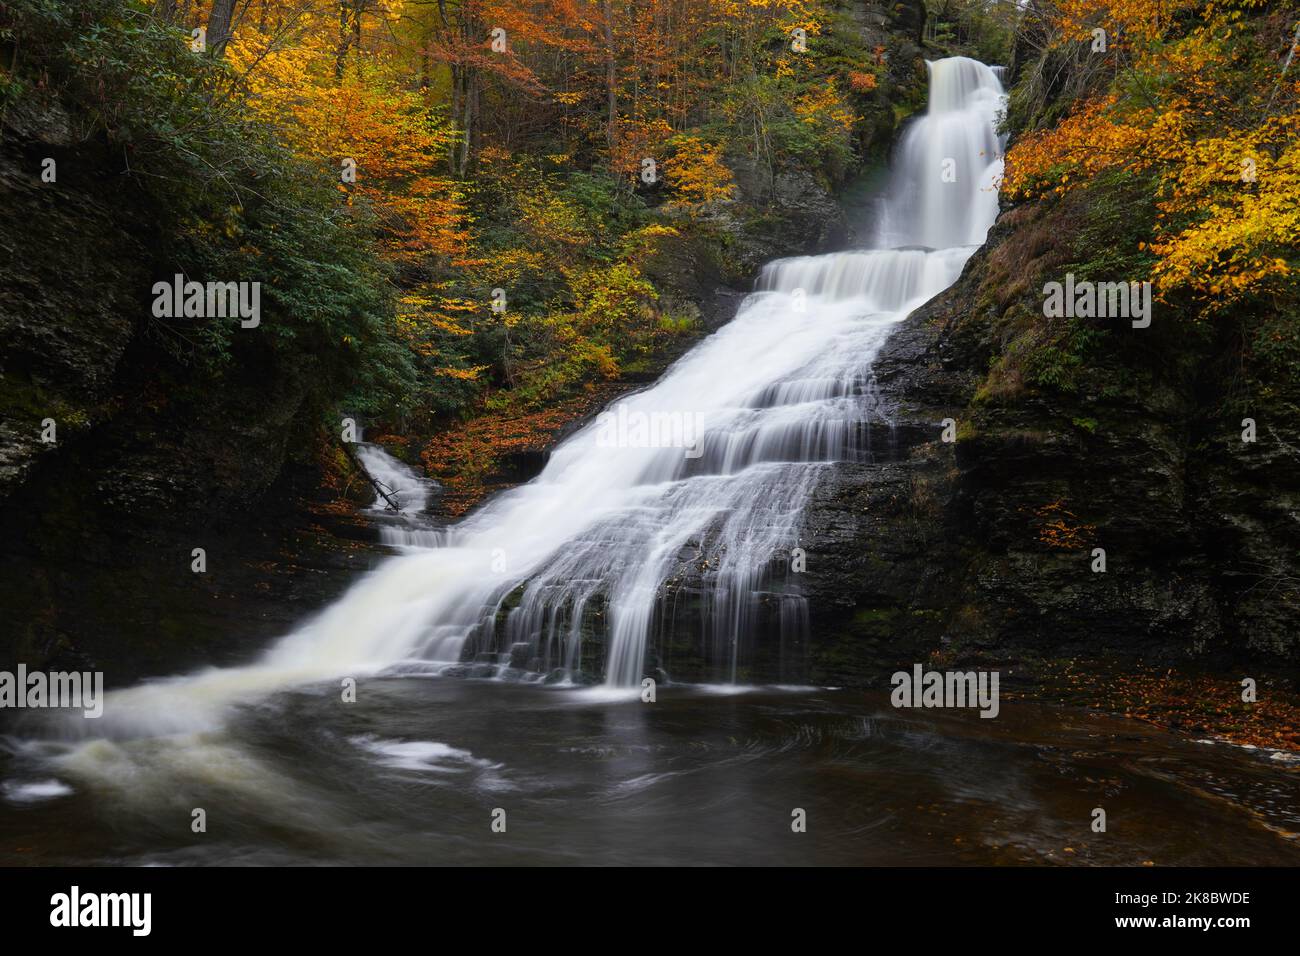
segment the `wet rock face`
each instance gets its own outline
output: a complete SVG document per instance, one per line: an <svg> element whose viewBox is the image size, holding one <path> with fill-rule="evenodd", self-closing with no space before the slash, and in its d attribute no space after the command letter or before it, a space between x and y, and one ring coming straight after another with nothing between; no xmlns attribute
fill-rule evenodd
<svg viewBox="0 0 1300 956"><path fill-rule="evenodd" d="M42 456L56 457L75 445L84 464L99 475L94 498L127 512L163 511L207 516L246 508L276 480L289 454L313 436L302 427L308 372L289 374L239 363L220 379L195 386L193 370L179 368L158 349L151 327L152 277L155 258L166 255L147 201L122 181L120 157L107 155L96 143L64 146L57 116L20 116L0 150L0 257L7 278L0 292L0 500L14 492ZM41 180L44 160L55 160L55 182ZM41 440L52 420L55 441Z"/></svg>
<svg viewBox="0 0 1300 956"><path fill-rule="evenodd" d="M39 461L29 481L0 504L6 540L0 551L0 604L8 625L0 649L0 670L11 670L20 661L36 668L102 670L110 688L207 665L243 664L340 593L362 572L384 557L369 527L345 516L307 514L284 506L256 510L238 522L169 514L133 514L98 496L99 475L86 466L75 448ZM278 502L291 501L304 490L289 482L271 495ZM197 566L195 548L203 551Z"/></svg>
<svg viewBox="0 0 1300 956"><path fill-rule="evenodd" d="M924 0L900 0L887 6L889 21L895 30L908 36L917 43L921 42L927 16Z"/></svg>
<svg viewBox="0 0 1300 956"><path fill-rule="evenodd" d="M842 207L828 187L806 171L797 169L770 169L746 157L729 157L738 192L740 202L722 204L710 214L712 225L727 237L729 269L735 282L741 284L756 274L768 262L782 257L823 252L843 245L849 233Z"/></svg>
<svg viewBox="0 0 1300 956"><path fill-rule="evenodd" d="M101 202L88 202L83 189L100 189L112 196L112 185L86 173L76 154L54 144L31 141L7 144L0 154L0 262L6 280L0 288L0 472L0 493L22 478L52 443L42 442L43 421L55 421L55 437L69 438L87 426L87 408L106 398L116 367L135 330L132 314L136 289L148 284L147 259L137 242L123 232L123 211ZM60 186L41 181L46 159L54 160Z"/></svg>
<svg viewBox="0 0 1300 956"><path fill-rule="evenodd" d="M1173 331L1139 341L1142 331L1114 328L1092 358L1091 377L1075 391L1028 386L989 398L988 371L1012 338L1003 318L1011 312L989 299L990 259L1000 244L1024 241L1017 228L1003 221L954 287L907 319L887 343L874 369L884 408L898 438L892 452L870 463L836 466L821 484L807 512L808 570L802 579L813 617L808 679L846 684L886 669L888 659L918 661L937 648L996 657L1119 654L1172 662L1198 657L1225 662L1265 657L1273 664L1295 662L1300 628L1300 437L1280 398L1259 413L1271 422L1256 444L1242 443L1238 418L1221 409L1225 385L1212 370L1216 342ZM941 421L956 422L956 442L943 443ZM1016 308L1039 308L1030 291Z"/></svg>
<svg viewBox="0 0 1300 956"><path fill-rule="evenodd" d="M352 571L369 563L351 537L330 535L291 504L312 485L293 480L291 459L315 440L317 422L305 414L306 370L296 377L238 364L207 392L159 354L150 333L151 277L160 242L146 205L119 176L120 157L105 155L94 142L72 146L59 116L7 115L0 152L0 385L0 607L9 628L0 644L0 670L21 660L33 666L104 668L111 686L208 662L240 660L343 589ZM191 572L191 551L205 549L208 571ZM45 158L56 160L56 182L40 178ZM54 422L53 442L42 441L46 419Z"/></svg>
<svg viewBox="0 0 1300 956"><path fill-rule="evenodd" d="M1291 407L1260 402L1257 414L1262 424L1257 444L1240 441L1239 415L1219 420L1220 427L1200 437L1206 449L1203 465L1188 475L1187 506L1196 519L1207 561L1219 571L1219 598L1222 633L1235 644L1294 663L1300 647L1300 426Z"/></svg>

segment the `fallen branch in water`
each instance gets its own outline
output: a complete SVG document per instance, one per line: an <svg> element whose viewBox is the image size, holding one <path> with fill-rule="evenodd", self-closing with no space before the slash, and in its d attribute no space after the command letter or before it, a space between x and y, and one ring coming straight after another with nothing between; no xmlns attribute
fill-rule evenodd
<svg viewBox="0 0 1300 956"><path fill-rule="evenodd" d="M367 480L379 496L386 501L388 508L396 512L400 512L401 508L392 495L392 490L386 490L382 484L370 474L346 442L341 442L341 447L352 463Z"/></svg>

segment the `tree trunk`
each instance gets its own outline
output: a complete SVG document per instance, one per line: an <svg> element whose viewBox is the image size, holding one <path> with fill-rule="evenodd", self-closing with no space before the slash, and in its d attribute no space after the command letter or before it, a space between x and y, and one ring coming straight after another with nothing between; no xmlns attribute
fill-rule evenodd
<svg viewBox="0 0 1300 956"><path fill-rule="evenodd" d="M349 51L355 49L357 54L360 54L362 34L362 19L367 11L368 0L339 0L339 39L336 49L335 78L341 80Z"/></svg>
<svg viewBox="0 0 1300 956"><path fill-rule="evenodd" d="M222 56L225 48L231 38L231 27L235 9L238 0L213 0L212 8L209 16L206 33L207 49L211 57L218 58Z"/></svg>
<svg viewBox="0 0 1300 956"><path fill-rule="evenodd" d="M453 63L451 67L451 101L450 114L453 119L461 115L462 101L464 95L465 75L465 67ZM460 175L458 156L458 143L453 140L450 145L448 161L453 175Z"/></svg>
<svg viewBox="0 0 1300 956"><path fill-rule="evenodd" d="M602 0L603 25L606 48L606 74L608 118L607 123L607 138L612 151L617 141L617 73L616 69L611 0Z"/></svg>
<svg viewBox="0 0 1300 956"><path fill-rule="evenodd" d="M353 36L352 45L355 51L355 55L359 57L361 54L362 38L362 20L368 0L355 0L355 7L352 25L352 32Z"/></svg>
<svg viewBox="0 0 1300 956"><path fill-rule="evenodd" d="M339 0L339 17L338 32L339 38L336 50L336 60L334 74L336 80L341 79L343 74L346 59L352 40L352 32L349 28L351 9L349 0Z"/></svg>
<svg viewBox="0 0 1300 956"><path fill-rule="evenodd" d="M462 177L466 175L471 154L471 143L473 136L479 94L477 74L472 71L468 73L464 101L463 138L461 145L460 173Z"/></svg>

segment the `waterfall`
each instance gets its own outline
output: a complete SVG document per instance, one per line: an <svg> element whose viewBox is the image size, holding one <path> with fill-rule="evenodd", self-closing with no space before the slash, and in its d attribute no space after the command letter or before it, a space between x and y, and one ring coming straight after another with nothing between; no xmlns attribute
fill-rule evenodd
<svg viewBox="0 0 1300 956"><path fill-rule="evenodd" d="M1001 84L993 69L969 58L957 57L929 63L930 90L927 114L904 132L896 160L893 182L879 222L877 243L884 247L920 247L935 249L980 245L997 212L997 181L1000 176L1002 143L996 128L1004 98Z"/></svg>
<svg viewBox="0 0 1300 956"><path fill-rule="evenodd" d="M377 445L362 442L357 444L356 456L373 481L382 488L387 500L377 493L368 510L378 512L389 508L389 500L396 504L399 515L416 515L424 511L433 487L433 483L419 475L411 468L394 458Z"/></svg>
<svg viewBox="0 0 1300 956"><path fill-rule="evenodd" d="M672 616L671 585L690 572L700 602L691 619L723 679L736 679L745 642L762 617L783 642L806 630L808 614L787 561L800 542L801 512L830 463L862 457L873 406L869 368L894 324L953 282L995 218L1001 145L996 130L1002 88L991 68L964 57L930 62L929 106L904 132L875 248L772 262L732 321L681 358L655 385L628 398L557 447L537 479L495 497L468 518L438 535L402 539L406 547L249 666L206 671L110 694L96 732L161 733L211 727L227 705L292 685L398 669L436 671L480 654L504 667L561 675L597 668L614 688L639 684L654 629ZM414 483L402 496L403 507L422 505L426 489ZM603 666L585 657L591 646L603 649ZM387 466L362 450L368 468Z"/></svg>
<svg viewBox="0 0 1300 956"><path fill-rule="evenodd" d="M445 534L440 530L432 528L420 518L438 488L438 484L418 474L414 469L393 457L378 445L360 441L356 447L356 457L373 481L383 492L376 491L374 499L366 511L371 514L378 525L381 544L401 549L439 547L445 542Z"/></svg>

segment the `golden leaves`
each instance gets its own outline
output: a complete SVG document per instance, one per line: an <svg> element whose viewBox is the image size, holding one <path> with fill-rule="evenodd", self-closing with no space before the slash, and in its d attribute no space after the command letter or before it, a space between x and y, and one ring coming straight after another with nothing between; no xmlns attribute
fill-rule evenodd
<svg viewBox="0 0 1300 956"><path fill-rule="evenodd" d="M678 203L687 206L702 205L730 198L734 194L735 188L731 171L723 162L723 147L709 143L697 136L680 134L671 141L673 152L671 160L666 163L666 179Z"/></svg>
<svg viewBox="0 0 1300 956"><path fill-rule="evenodd" d="M1237 0L1232 6L1201 8L1199 23L1175 25L1174 15L1198 4L1152 0L1063 0L1057 25L1066 36L1095 23L1124 30L1131 65L1119 71L1110 91L1088 100L1054 127L1024 135L1007 153L1003 188L1010 197L1059 195L1083 187L1098 173L1115 168L1156 175L1157 223L1151 241L1141 246L1157 255L1151 278L1161 299L1184 292L1218 310L1248 295L1277 289L1295 273L1288 261L1300 246L1300 100L1295 89L1275 81L1264 36L1256 37L1248 21L1241 22L1241 9L1256 6L1249 0Z"/></svg>
<svg viewBox="0 0 1300 956"><path fill-rule="evenodd" d="M458 138L453 125L427 106L419 92L410 89L402 77L400 65L387 56L353 51L348 69L335 76L336 53L327 21L308 14L292 36L273 30L263 34L252 24L243 25L228 53L233 65L244 74L248 106L300 156L318 163L340 177L339 188L351 200L360 197L373 204L386 228L388 249L396 259L457 254L466 244L464 198L458 184L435 171ZM350 176L342 178L344 165L350 166Z"/></svg>

